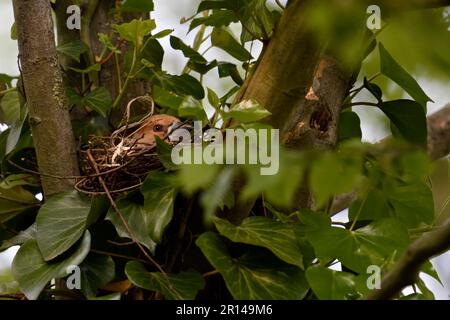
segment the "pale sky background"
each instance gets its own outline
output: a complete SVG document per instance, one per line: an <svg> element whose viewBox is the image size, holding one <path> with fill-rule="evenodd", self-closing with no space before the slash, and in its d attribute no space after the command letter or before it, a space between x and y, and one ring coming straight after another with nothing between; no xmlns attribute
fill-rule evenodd
<svg viewBox="0 0 450 320"><path fill-rule="evenodd" d="M165 29L175 29L173 35L183 39L187 44L192 44L194 32L186 36L188 25L180 25L180 17L192 17L194 5L198 0L193 1L167 0L155 0L155 11L151 14L158 26L157 31ZM10 39L10 29L13 22L12 0L0 0L0 73L6 73L12 75L18 75L17 58L17 42ZM425 274L424 279L435 294L437 299L450 299L450 251L443 256L434 259L433 263L439 273L445 288ZM381 139L389 134L378 122L372 120L380 112L373 108L361 107L356 107L355 110L361 118L363 135L363 140L373 142ZM448 83L444 83L424 78L419 78L418 82L424 90L436 103L428 105L428 114L432 113L450 102L450 92ZM179 74L183 68L186 61L180 52L170 48L168 37L161 41L166 51L163 68L173 74ZM224 92L233 86L231 82L224 84L224 80L217 81L216 73L211 72L204 78L208 86L219 92ZM10 264L17 249L13 248L0 255L0 270ZM222 57L227 59L231 58L218 49L214 49L208 51L206 58L213 58ZM346 211L334 217L339 221L346 221ZM252 53L255 58L258 54L260 47L254 45ZM367 101L367 96L361 95L361 101Z"/></svg>

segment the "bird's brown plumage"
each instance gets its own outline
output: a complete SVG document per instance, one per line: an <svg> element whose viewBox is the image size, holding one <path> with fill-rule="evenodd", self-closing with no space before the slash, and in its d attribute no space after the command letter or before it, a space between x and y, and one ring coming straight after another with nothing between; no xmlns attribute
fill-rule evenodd
<svg viewBox="0 0 450 320"><path fill-rule="evenodd" d="M130 138L133 140L136 140L136 146L139 148L144 148L155 144L155 135L162 139L167 138L167 135L170 134L169 130L173 129L176 125L180 123L179 119L173 116L164 114L160 114L151 116L138 130L132 134Z"/></svg>

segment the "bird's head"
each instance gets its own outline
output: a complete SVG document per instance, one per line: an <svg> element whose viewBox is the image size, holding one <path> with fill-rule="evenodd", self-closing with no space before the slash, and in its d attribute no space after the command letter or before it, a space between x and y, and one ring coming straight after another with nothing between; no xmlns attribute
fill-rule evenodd
<svg viewBox="0 0 450 320"><path fill-rule="evenodd" d="M160 114L158 115L154 115L149 118L144 125L137 130L131 137L132 139L136 139L136 144L144 146L146 145L150 146L155 144L155 137L157 136L163 140L169 137L170 133L175 130L181 125L181 121L177 118L173 116L164 114Z"/></svg>

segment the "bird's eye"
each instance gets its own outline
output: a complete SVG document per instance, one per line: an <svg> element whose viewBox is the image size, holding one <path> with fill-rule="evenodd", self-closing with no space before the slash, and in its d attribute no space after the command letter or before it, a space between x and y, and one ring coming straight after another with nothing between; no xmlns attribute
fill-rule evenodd
<svg viewBox="0 0 450 320"><path fill-rule="evenodd" d="M153 131L156 132L164 131L163 130L163 126L159 124L157 124L153 127Z"/></svg>

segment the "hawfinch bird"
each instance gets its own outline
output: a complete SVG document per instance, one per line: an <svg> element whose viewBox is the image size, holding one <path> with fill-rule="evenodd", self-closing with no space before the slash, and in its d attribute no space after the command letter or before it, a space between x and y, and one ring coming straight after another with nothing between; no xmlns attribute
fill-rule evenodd
<svg viewBox="0 0 450 320"><path fill-rule="evenodd" d="M181 121L177 118L173 116L164 114L160 114L151 116L140 128L133 133L130 137L135 142L135 146L139 148L146 148L155 145L156 141L155 136L157 136L163 140L169 137L172 131L176 130L177 128L181 126Z"/></svg>

